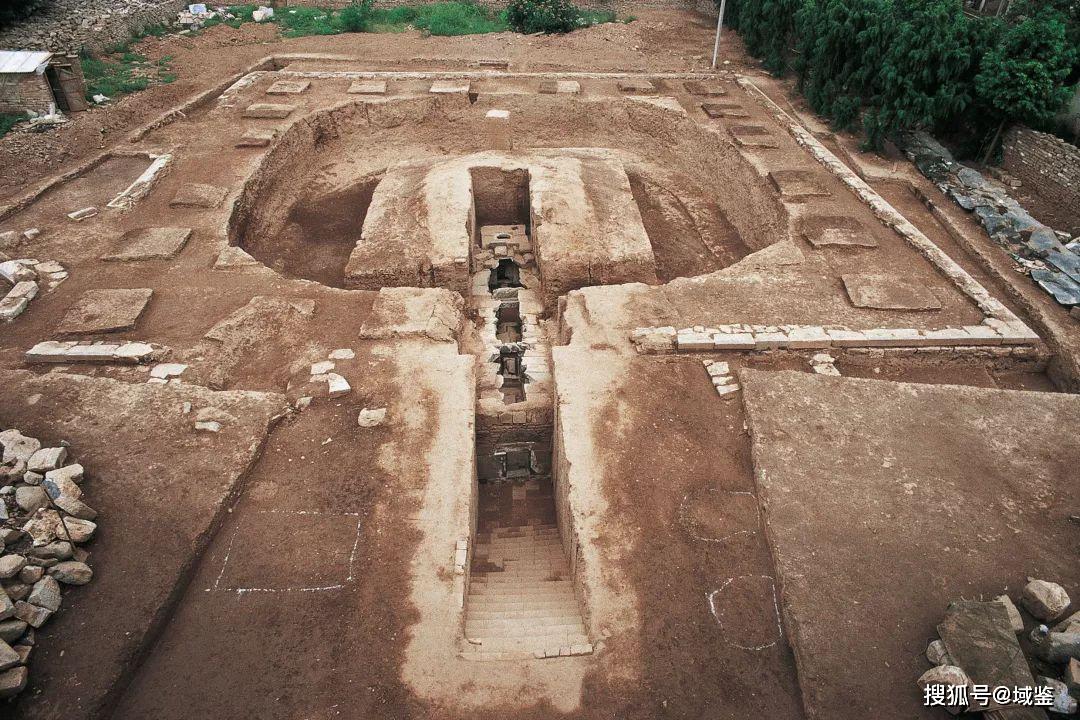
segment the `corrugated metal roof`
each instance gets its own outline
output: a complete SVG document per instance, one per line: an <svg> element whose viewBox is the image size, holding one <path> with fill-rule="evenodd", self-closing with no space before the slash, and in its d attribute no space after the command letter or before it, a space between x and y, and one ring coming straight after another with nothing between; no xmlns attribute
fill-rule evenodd
<svg viewBox="0 0 1080 720"><path fill-rule="evenodd" d="M44 51L0 51L0 74L16 74L33 72L51 58L52 53Z"/></svg>

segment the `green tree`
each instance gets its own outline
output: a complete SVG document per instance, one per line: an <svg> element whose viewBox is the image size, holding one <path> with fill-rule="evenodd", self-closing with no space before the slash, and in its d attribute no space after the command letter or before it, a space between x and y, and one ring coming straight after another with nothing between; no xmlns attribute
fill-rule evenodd
<svg viewBox="0 0 1080 720"><path fill-rule="evenodd" d="M970 33L959 3L954 0L894 0L893 28L888 48L882 57L876 84L879 94L868 102L871 106L864 118L868 146L880 148L884 139L904 130L933 127L965 109L972 99L971 85L963 81L971 66L972 51L968 44Z"/></svg>
<svg viewBox="0 0 1080 720"><path fill-rule="evenodd" d="M0 3L0 29L29 15L45 4L45 0L2 0Z"/></svg>

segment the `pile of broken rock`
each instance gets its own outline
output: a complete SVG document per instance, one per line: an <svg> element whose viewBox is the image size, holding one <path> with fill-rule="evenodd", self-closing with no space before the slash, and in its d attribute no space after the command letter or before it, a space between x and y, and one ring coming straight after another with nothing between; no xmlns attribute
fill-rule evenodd
<svg viewBox="0 0 1080 720"><path fill-rule="evenodd" d="M44 448L39 440L23 435L17 428L1 431L2 460L0 467L0 698L13 697L26 687L28 676L28 659L35 642L35 632L59 609L61 602L61 585L83 585L91 580L93 573L86 563L89 553L80 546L90 541L96 530L96 512L82 501L83 467L68 461L68 450L65 446Z"/></svg>
<svg viewBox="0 0 1080 720"><path fill-rule="evenodd" d="M989 717L1046 718L1046 711L1067 715L1076 714L1080 692L1080 611L1067 615L1071 601L1065 589L1057 583L1030 578L1020 598L1020 605L1033 620L1026 625L1033 628L1025 635L1025 618L1007 594L990 601L958 601L950 604L938 628L939 639L931 641L926 651L927 658L934 666L920 677L918 682L926 704L945 707L953 714L964 712L987 712Z"/></svg>

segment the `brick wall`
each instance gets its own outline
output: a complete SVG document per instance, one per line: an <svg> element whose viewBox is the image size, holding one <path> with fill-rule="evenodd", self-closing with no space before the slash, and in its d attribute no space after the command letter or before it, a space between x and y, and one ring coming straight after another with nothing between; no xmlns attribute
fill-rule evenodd
<svg viewBox="0 0 1080 720"><path fill-rule="evenodd" d="M0 75L0 112L7 113L23 113L28 109L41 113L47 113L51 104L55 101L47 79L44 74L38 74L30 73Z"/></svg>
<svg viewBox="0 0 1080 720"><path fill-rule="evenodd" d="M1003 144L1003 169L1023 182L1024 186L1045 201L1059 207L1064 211L1074 211L1080 207L1080 149L1052 135L1017 126L1006 134Z"/></svg>

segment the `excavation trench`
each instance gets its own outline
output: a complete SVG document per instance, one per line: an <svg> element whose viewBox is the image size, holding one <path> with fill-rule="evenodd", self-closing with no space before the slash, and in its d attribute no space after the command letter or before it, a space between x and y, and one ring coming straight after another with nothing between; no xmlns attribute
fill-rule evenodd
<svg viewBox="0 0 1080 720"><path fill-rule="evenodd" d="M539 274L532 258L528 171L476 168L471 170L474 206L471 215L472 306L482 338L475 440L477 499L464 627L468 658L483 660L555 658L592 652L560 526L552 461L554 416L549 344L539 320Z"/></svg>

